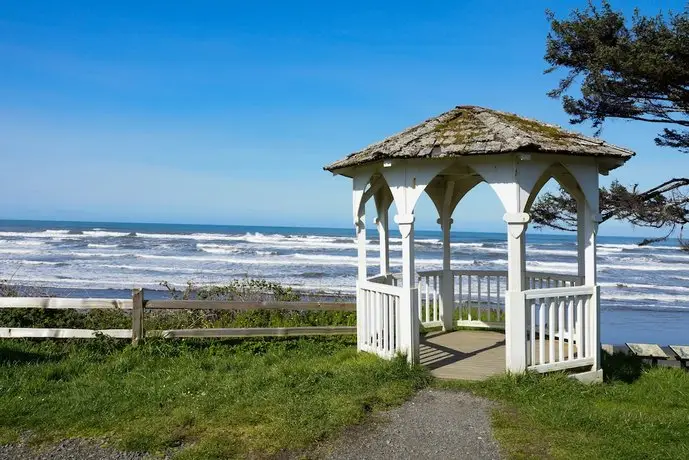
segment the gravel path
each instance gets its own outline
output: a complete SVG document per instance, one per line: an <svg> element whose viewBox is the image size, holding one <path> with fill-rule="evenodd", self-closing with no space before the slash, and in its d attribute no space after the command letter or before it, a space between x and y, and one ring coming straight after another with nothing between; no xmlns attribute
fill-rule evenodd
<svg viewBox="0 0 689 460"><path fill-rule="evenodd" d="M103 447L96 440L69 439L46 447L37 449L30 447L23 443L8 445L0 445L0 460L138 460L148 458L145 454L133 452L123 452L107 447Z"/></svg>
<svg viewBox="0 0 689 460"><path fill-rule="evenodd" d="M402 406L381 414L379 422L362 426L349 430L331 446L330 452L323 454L327 458L336 460L385 458L404 459L497 459L501 458L497 444L492 435L489 416L492 403L467 393L436 390L424 390Z"/></svg>

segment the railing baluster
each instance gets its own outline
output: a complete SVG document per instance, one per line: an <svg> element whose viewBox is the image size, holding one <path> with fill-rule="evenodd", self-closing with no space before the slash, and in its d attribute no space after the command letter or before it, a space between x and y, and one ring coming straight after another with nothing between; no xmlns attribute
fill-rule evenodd
<svg viewBox="0 0 689 460"><path fill-rule="evenodd" d="M578 296L576 317L577 316L576 322L577 326L576 328L577 338L577 358L584 358L584 348L583 333L584 325L582 321L583 311L582 299L581 296Z"/></svg>
<svg viewBox="0 0 689 460"><path fill-rule="evenodd" d="M468 282L467 289L468 293L467 296L467 300L468 320L470 321L472 320L471 303L471 294L472 288L471 290L472 284L472 277L473 276L469 275L467 276Z"/></svg>
<svg viewBox="0 0 689 460"><path fill-rule="evenodd" d="M479 275L477 275L477 319L478 321L482 321L482 314L483 306L482 308L483 303L481 287L481 280L483 277Z"/></svg>
<svg viewBox="0 0 689 460"><path fill-rule="evenodd" d="M381 314L380 302L381 294L377 292L374 296L374 310L376 326L376 348L381 351L381 329L382 331L380 312Z"/></svg>
<svg viewBox="0 0 689 460"><path fill-rule="evenodd" d="M496 289L497 305L496 309L497 315L497 321L501 321L502 319L502 307L500 287L501 283L500 284L501 277L499 274L496 278Z"/></svg>
<svg viewBox="0 0 689 460"><path fill-rule="evenodd" d="M548 302L549 314L549 351L548 362L550 363L555 362L555 339L556 341L555 333L556 329L555 320L555 311L557 302L557 298L550 298Z"/></svg>
<svg viewBox="0 0 689 460"><path fill-rule="evenodd" d="M426 284L425 289L425 321L428 322L429 320L429 304L430 306L429 299L429 278L427 275L425 279Z"/></svg>
<svg viewBox="0 0 689 460"><path fill-rule="evenodd" d="M459 293L458 301L459 319L462 320L464 319L463 310L463 275L459 273L458 280L458 295Z"/></svg>
<svg viewBox="0 0 689 460"><path fill-rule="evenodd" d="M417 290L418 300L418 312L419 322L423 322L423 311L422 294L423 292L422 285L419 285ZM425 280L425 277L421 276L419 280Z"/></svg>
<svg viewBox="0 0 689 460"><path fill-rule="evenodd" d="M461 309L458 302L461 297L461 275L458 275L455 279L455 275L453 271L453 283L457 282L458 286L453 289L453 316L455 310ZM461 314L459 318L461 321ZM454 321L454 315L453 318Z"/></svg>
<svg viewBox="0 0 689 460"><path fill-rule="evenodd" d="M364 307L365 329L365 333L364 337L367 348L370 344L370 331L371 327L370 322L370 306L369 302L370 298L370 291L364 289Z"/></svg>
<svg viewBox="0 0 689 460"><path fill-rule="evenodd" d="M582 330L584 347L582 353L583 357L587 357L591 356L591 348L589 342L589 336L590 338L589 329L589 311L588 307L590 298L588 296L582 299L583 308L582 311Z"/></svg>
<svg viewBox="0 0 689 460"><path fill-rule="evenodd" d="M394 297L393 300L394 309L395 317L395 351L399 351L400 349L401 326L400 315L400 303L401 299L398 297Z"/></svg>
<svg viewBox="0 0 689 460"><path fill-rule="evenodd" d="M373 291L369 291L369 307L371 322L371 344L375 349L376 343L375 341L376 337L376 327L377 329L375 314L375 297L376 293Z"/></svg>
<svg viewBox="0 0 689 460"><path fill-rule="evenodd" d="M538 338L539 342L539 364L544 364L545 362L545 303L541 302L539 310L539 334Z"/></svg>
<svg viewBox="0 0 689 460"><path fill-rule="evenodd" d="M368 291L364 289L361 290L362 314L362 319L361 317L362 325L362 333L363 331L362 343L367 345L368 343L367 339L368 335L368 319L367 315L368 309L367 301ZM356 319L359 321L359 318Z"/></svg>
<svg viewBox="0 0 689 460"><path fill-rule="evenodd" d="M530 356L529 365L536 365L536 301L530 301L530 329L529 333L530 339Z"/></svg>
<svg viewBox="0 0 689 460"><path fill-rule="evenodd" d="M574 359L574 300L574 296L570 296L570 299L568 307L568 322L567 327L568 331L567 335L568 341L568 356L569 360Z"/></svg>
<svg viewBox="0 0 689 460"><path fill-rule="evenodd" d="M431 321L437 321L438 317L438 314L437 314L439 302L438 297L438 276L434 276L433 279L433 308Z"/></svg>
<svg viewBox="0 0 689 460"><path fill-rule="evenodd" d="M564 319L565 317L565 297L561 297L560 299L558 311L559 332L558 343L558 361L564 361L564 339L565 323Z"/></svg>
<svg viewBox="0 0 689 460"><path fill-rule="evenodd" d="M386 294L384 298L385 304L384 314L385 314L385 345L387 353L391 353L393 350L390 345L391 340L390 321L390 296Z"/></svg>
<svg viewBox="0 0 689 460"><path fill-rule="evenodd" d="M491 319L493 307L492 306L491 301L490 276L487 276L486 279L487 285L486 289L487 293L488 316L487 320L488 322L492 321L492 317Z"/></svg>

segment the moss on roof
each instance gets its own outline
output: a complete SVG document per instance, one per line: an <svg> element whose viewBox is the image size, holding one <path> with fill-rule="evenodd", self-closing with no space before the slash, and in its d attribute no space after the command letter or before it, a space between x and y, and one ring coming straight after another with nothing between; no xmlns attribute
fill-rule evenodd
<svg viewBox="0 0 689 460"><path fill-rule="evenodd" d="M591 156L610 157L626 159L634 155L632 151L606 143L601 140L565 130L557 126L526 118L510 113L474 106L459 106L451 110L374 144L325 167L329 171L365 164L385 159L404 158L447 157L473 155L483 155L523 151Z"/></svg>

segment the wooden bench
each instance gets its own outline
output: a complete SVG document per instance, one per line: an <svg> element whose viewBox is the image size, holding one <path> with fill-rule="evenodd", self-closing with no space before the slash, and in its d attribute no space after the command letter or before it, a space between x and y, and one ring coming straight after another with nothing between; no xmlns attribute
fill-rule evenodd
<svg viewBox="0 0 689 460"><path fill-rule="evenodd" d="M680 366L685 369L689 369L687 363L689 360L689 346L671 345L669 347L673 352L676 356L680 362Z"/></svg>
<svg viewBox="0 0 689 460"><path fill-rule="evenodd" d="M650 359L653 366L657 365L659 359L665 360L669 358L662 348L656 344L627 343L626 344L632 354L640 358L646 359Z"/></svg>

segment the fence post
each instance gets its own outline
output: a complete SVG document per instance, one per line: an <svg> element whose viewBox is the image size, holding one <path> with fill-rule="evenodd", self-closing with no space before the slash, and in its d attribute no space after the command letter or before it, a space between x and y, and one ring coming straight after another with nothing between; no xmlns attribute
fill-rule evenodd
<svg viewBox="0 0 689 460"><path fill-rule="evenodd" d="M139 344L144 338L143 316L144 304L144 293L142 288L135 288L132 292L133 309L132 312L132 345L135 346Z"/></svg>

